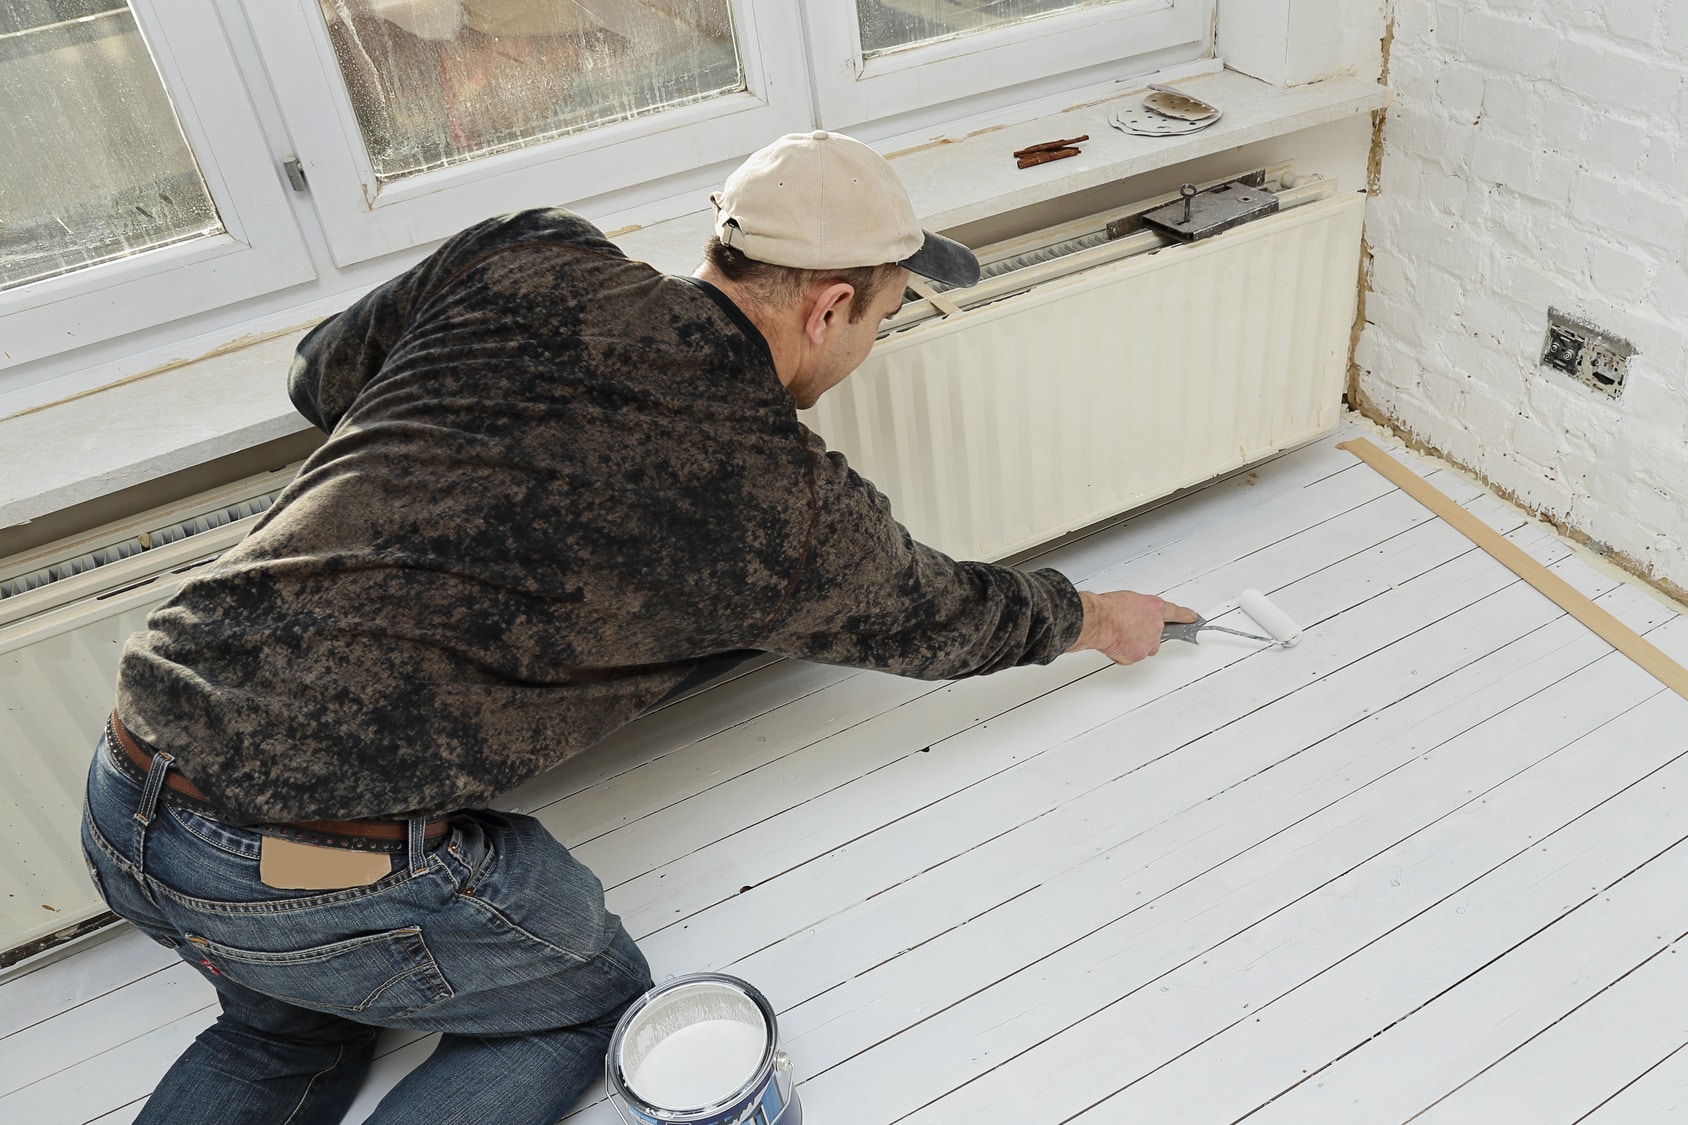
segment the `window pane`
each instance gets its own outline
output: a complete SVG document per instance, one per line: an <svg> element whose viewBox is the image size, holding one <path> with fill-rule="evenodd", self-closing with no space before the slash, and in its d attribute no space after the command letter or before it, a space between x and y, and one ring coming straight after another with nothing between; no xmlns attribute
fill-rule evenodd
<svg viewBox="0 0 1688 1125"><path fill-rule="evenodd" d="M971 34L1043 16L1081 9L1100 7L1120 0L856 0L864 58L868 58L942 39Z"/></svg>
<svg viewBox="0 0 1688 1125"><path fill-rule="evenodd" d="M385 181L741 90L745 80L726 0L320 0L376 178Z"/></svg>
<svg viewBox="0 0 1688 1125"><path fill-rule="evenodd" d="M221 232L223 228L146 45L127 4L104 0L3 0L0 9L0 133L0 290L181 241Z"/></svg>

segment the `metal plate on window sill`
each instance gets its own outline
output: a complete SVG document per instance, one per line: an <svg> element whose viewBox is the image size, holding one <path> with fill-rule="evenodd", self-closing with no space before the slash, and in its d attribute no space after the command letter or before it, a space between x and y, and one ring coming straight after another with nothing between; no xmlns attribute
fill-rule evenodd
<svg viewBox="0 0 1688 1125"><path fill-rule="evenodd" d="M1209 127L1221 119L1222 111L1216 111L1211 116L1195 121L1186 120L1161 114L1140 102L1111 111L1109 118L1111 124L1126 133L1143 136L1176 136L1194 133Z"/></svg>

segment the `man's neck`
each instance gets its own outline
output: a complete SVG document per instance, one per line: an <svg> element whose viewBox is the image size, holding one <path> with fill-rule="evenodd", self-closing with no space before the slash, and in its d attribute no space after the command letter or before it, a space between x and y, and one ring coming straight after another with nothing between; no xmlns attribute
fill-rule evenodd
<svg viewBox="0 0 1688 1125"><path fill-rule="evenodd" d="M801 326L772 312L751 297L744 288L727 279L706 262L694 270L693 276L710 284L727 296L761 334L766 342L775 367L776 375L783 386L789 387L798 370L797 359L800 353Z"/></svg>

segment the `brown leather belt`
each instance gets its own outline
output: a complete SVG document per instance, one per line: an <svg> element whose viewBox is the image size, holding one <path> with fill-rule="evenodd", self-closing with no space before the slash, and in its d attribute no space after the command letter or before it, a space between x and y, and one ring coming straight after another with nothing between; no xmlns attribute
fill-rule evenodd
<svg viewBox="0 0 1688 1125"><path fill-rule="evenodd" d="M315 820L279 824L250 826L259 831L279 830L278 834L310 843L332 843L347 839L365 839L401 843L407 839L408 827L404 820ZM132 764L144 775L150 770L154 756L140 746L124 726L117 714L112 712L110 727L117 744ZM164 784L166 788L214 810L215 806L195 785L175 769L166 771ZM449 818L441 816L428 820L424 827L424 839L431 842L443 837L449 828Z"/></svg>

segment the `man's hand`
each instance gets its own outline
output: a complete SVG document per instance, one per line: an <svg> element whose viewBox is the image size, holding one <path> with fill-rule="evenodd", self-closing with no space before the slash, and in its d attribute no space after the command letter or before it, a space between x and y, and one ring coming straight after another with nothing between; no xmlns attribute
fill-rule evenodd
<svg viewBox="0 0 1688 1125"><path fill-rule="evenodd" d="M1160 645L1162 626L1169 622L1187 623L1196 620L1197 614L1192 610L1166 601L1158 597L1126 591L1117 591L1099 594L1079 591L1084 607L1084 622L1080 635L1068 651L1098 650L1119 665L1132 664L1156 653Z"/></svg>

